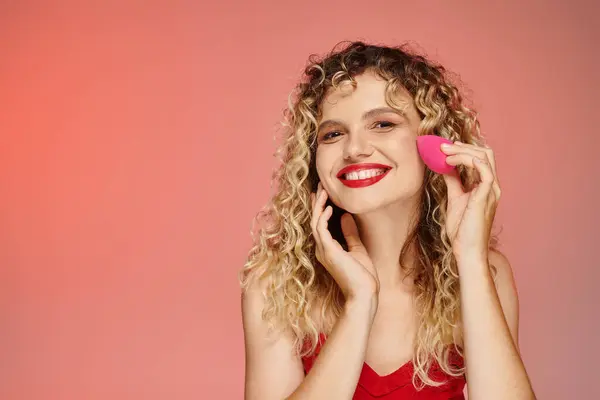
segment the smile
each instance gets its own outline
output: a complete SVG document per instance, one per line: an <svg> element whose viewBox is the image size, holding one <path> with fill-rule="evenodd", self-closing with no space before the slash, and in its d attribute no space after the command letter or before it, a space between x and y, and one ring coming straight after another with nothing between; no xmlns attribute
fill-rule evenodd
<svg viewBox="0 0 600 400"><path fill-rule="evenodd" d="M389 166L381 164L354 164L356 165L351 165L344 168L338 172L337 177L346 187L356 188L370 186L380 181L392 169Z"/></svg>

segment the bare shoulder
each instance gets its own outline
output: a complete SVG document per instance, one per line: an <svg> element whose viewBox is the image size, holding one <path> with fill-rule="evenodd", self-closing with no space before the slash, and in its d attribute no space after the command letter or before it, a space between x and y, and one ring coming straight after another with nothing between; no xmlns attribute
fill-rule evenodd
<svg viewBox="0 0 600 400"><path fill-rule="evenodd" d="M493 269L495 273L495 284L499 300L507 323L514 341L518 348L519 305L519 298L512 265L507 256L499 251L494 250L489 252L488 259L490 265Z"/></svg>
<svg viewBox="0 0 600 400"><path fill-rule="evenodd" d="M264 295L266 288L266 281L255 280L246 287L241 289L241 299L242 315L244 327L247 325L253 325L262 320L262 312L266 304Z"/></svg>
<svg viewBox="0 0 600 400"><path fill-rule="evenodd" d="M266 287L264 283L258 281L242 291L241 298L242 317L245 347L245 399L249 400L258 399L279 399L288 397L298 386L304 378L304 370L300 359L294 352L294 341L291 333L271 331L268 321L263 320L263 312L266 302L263 294Z"/></svg>

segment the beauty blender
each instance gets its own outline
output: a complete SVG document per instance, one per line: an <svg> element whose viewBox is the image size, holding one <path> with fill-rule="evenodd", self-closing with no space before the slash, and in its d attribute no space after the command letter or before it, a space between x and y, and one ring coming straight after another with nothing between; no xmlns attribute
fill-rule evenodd
<svg viewBox="0 0 600 400"><path fill-rule="evenodd" d="M436 173L445 174L451 173L455 168L455 166L448 165L446 162L447 155L441 151L440 146L443 143L447 143L452 144L452 141L435 135L423 135L417 137L417 145L418 151L422 159L427 166Z"/></svg>

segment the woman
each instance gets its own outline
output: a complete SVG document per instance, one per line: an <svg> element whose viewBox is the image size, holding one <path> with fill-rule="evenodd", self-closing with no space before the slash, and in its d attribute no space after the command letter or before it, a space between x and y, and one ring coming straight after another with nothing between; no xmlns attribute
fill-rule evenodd
<svg viewBox="0 0 600 400"><path fill-rule="evenodd" d="M311 62L286 115L288 136L282 148L284 161L275 178L279 187L268 207L258 215L263 223L242 274L242 306L246 353L246 399L463 399L466 392L470 399L535 399L518 347L518 302L509 261L493 247L491 228L500 193L493 151L482 144L475 113L464 105L461 96L442 68L402 47L382 47L355 42ZM453 142L442 149L455 173L440 175L428 169L418 154L417 137L425 134L442 136Z"/></svg>

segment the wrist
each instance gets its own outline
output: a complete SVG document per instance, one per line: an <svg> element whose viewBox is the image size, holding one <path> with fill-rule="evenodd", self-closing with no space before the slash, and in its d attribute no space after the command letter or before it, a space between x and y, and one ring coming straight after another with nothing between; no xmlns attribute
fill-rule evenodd
<svg viewBox="0 0 600 400"><path fill-rule="evenodd" d="M490 270L490 266L489 262L486 257L478 256L473 256L467 257L456 258L457 267L459 274L463 273L463 275L474 275L489 274Z"/></svg>
<svg viewBox="0 0 600 400"><path fill-rule="evenodd" d="M378 295L375 293L362 293L360 294L356 294L347 298L344 304L344 311L346 314L357 315L367 315L372 319L377 311L378 305Z"/></svg>
<svg viewBox="0 0 600 400"><path fill-rule="evenodd" d="M467 252L465 251L461 252L455 251L454 250L453 255L459 267L462 265L480 265L480 266L488 264L488 256L487 251L471 251Z"/></svg>

